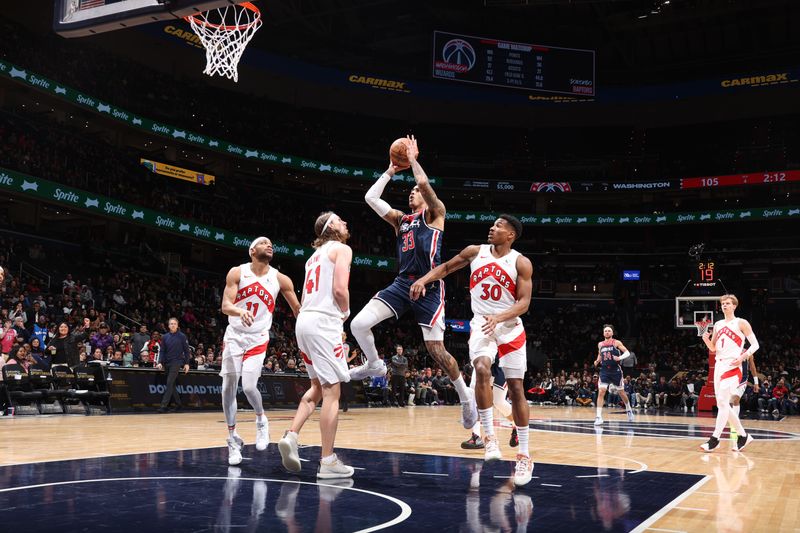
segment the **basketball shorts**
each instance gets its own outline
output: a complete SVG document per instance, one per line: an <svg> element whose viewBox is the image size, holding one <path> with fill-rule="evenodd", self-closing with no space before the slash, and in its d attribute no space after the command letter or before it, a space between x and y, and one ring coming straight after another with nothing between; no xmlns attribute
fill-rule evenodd
<svg viewBox="0 0 800 533"><path fill-rule="evenodd" d="M300 312L295 327L298 345L310 379L318 379L322 384L349 383L350 379L344 348L342 342L343 322L340 318L325 314L311 311Z"/></svg>
<svg viewBox="0 0 800 533"><path fill-rule="evenodd" d="M609 387L613 387L620 390L624 390L624 386L623 377L622 373L605 373L601 372L599 377L599 381L598 388L608 389Z"/></svg>
<svg viewBox="0 0 800 533"><path fill-rule="evenodd" d="M480 357L487 357L493 362L497 356L499 360L498 365L502 370L506 379L523 379L527 367L526 344L526 334L521 320L517 318L497 325L494 332L490 335L485 335L481 329L484 322L483 316L475 316L470 323L469 353L471 362Z"/></svg>
<svg viewBox="0 0 800 533"><path fill-rule="evenodd" d="M232 373L255 372L261 374L269 342L269 332L251 333L243 333L228 326L223 339L222 362L220 376Z"/></svg>
<svg viewBox="0 0 800 533"><path fill-rule="evenodd" d="M714 385L716 393L726 392L730 395L736 394L742 380L742 372L740 366L731 366L729 361L717 361L714 370Z"/></svg>
<svg viewBox="0 0 800 533"><path fill-rule="evenodd" d="M374 298L378 299L389 307L398 319L411 308L419 325L423 327L423 336L425 340L444 340L444 306L445 290L443 281L436 281L426 286L426 294L415 301L411 300L409 294L410 288L416 279L398 275L390 285L376 294Z"/></svg>

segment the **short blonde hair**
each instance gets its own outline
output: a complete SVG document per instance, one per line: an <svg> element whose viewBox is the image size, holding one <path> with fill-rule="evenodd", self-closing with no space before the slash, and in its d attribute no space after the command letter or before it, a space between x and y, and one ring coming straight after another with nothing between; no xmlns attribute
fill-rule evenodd
<svg viewBox="0 0 800 533"><path fill-rule="evenodd" d="M738 307L738 298L733 294L725 294L720 297L720 303L721 303L725 300L731 300L733 304L733 305Z"/></svg>

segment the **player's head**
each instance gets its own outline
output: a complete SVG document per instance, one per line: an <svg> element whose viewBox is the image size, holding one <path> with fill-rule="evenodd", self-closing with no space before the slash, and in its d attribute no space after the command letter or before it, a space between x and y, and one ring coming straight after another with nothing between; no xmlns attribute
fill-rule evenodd
<svg viewBox="0 0 800 533"><path fill-rule="evenodd" d="M499 245L507 243L512 243L520 237L522 233L522 224L516 217L506 214L501 214L495 221L489 231L488 242L493 245Z"/></svg>
<svg viewBox="0 0 800 533"><path fill-rule="evenodd" d="M251 259L260 262L269 263L273 257L273 246L271 240L261 235L252 241L249 248L249 252Z"/></svg>
<svg viewBox="0 0 800 533"><path fill-rule="evenodd" d="M609 324L604 324L603 329L603 335L605 339L609 339L613 337L614 333L614 329L613 325Z"/></svg>
<svg viewBox="0 0 800 533"><path fill-rule="evenodd" d="M320 214L316 220L314 227L316 238L312 245L314 248L318 248L327 242L332 240L344 243L348 240L350 235L347 227L347 223L341 219L338 215L331 211Z"/></svg>
<svg viewBox="0 0 800 533"><path fill-rule="evenodd" d="M735 295L731 294L725 294L720 297L720 306L722 309L723 313L729 312L733 312L738 306L738 299Z"/></svg>
<svg viewBox="0 0 800 533"><path fill-rule="evenodd" d="M419 187L415 185L412 189L409 195L409 205L410 209L414 212L424 209L427 206L421 193Z"/></svg>

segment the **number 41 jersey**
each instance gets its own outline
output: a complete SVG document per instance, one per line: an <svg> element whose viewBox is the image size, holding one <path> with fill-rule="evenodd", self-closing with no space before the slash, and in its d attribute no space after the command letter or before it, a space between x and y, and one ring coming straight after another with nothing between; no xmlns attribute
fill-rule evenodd
<svg viewBox="0 0 800 533"><path fill-rule="evenodd" d="M514 250L500 258L495 258L492 254L492 245L485 244L480 246L479 254L471 261L470 290L472 310L475 316L496 314L507 310L516 303L516 288L517 276L516 261L520 253Z"/></svg>

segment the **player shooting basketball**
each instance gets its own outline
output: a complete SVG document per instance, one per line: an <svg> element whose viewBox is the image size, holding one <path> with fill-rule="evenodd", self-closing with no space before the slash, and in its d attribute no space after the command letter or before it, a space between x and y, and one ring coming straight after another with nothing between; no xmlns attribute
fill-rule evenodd
<svg viewBox="0 0 800 533"><path fill-rule="evenodd" d="M409 196L408 203L412 212L408 214L393 208L380 197L386 185L401 167L392 163L365 195L365 200L376 213L394 228L397 238L399 273L391 285L380 291L358 314L352 321L351 330L367 358L367 363L350 370L351 379L360 380L370 376L383 376L386 372L386 364L379 359L372 330L379 323L393 316L398 318L410 309L421 327L426 347L439 366L447 372L459 396L462 407L462 422L465 428L471 428L478 419L473 393L466 384L455 360L444 347L444 283L440 281L430 283L424 296L412 301L409 295L411 285L440 263L442 240L446 209L442 201L438 198L417 158L419 152L416 139L412 136L407 140L407 155L416 183Z"/></svg>

